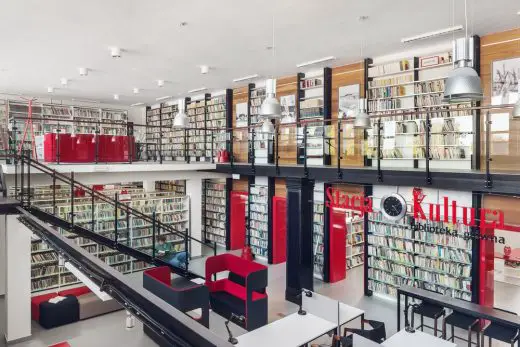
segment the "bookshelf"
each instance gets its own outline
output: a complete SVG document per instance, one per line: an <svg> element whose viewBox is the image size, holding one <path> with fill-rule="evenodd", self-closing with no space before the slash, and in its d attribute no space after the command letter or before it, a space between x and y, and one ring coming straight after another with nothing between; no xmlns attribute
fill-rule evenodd
<svg viewBox="0 0 520 347"><path fill-rule="evenodd" d="M354 214L352 210L347 210L345 216L347 232L346 253L346 269L348 270L360 266L364 264L364 222L363 218L358 215Z"/></svg>
<svg viewBox="0 0 520 347"><path fill-rule="evenodd" d="M161 105L157 105L147 108L146 115L146 134L147 160L151 159L156 160L159 158L159 144L161 140L161 129L157 127L159 127L161 123Z"/></svg>
<svg viewBox="0 0 520 347"><path fill-rule="evenodd" d="M179 197L170 192L154 193L146 193L140 188L132 188L121 186L117 186L109 190L103 190L103 193L120 193L121 203L126 204L150 216L154 211L160 221L171 226L178 231L183 231L188 227L189 217L189 205L186 197ZM77 279L65 269L58 267L58 257L56 252L40 239L34 236L31 245L31 287L33 292L37 292L78 283ZM90 197L76 197L74 200L75 224L85 227L111 239L115 239L115 219L113 206L97 200L92 204ZM59 231L75 243L122 273L128 273L142 270L150 266L131 257L82 237L59 228ZM117 219L118 241L136 249L152 254L152 225L139 218L127 215L119 210ZM48 199L49 187L35 187L35 194L39 197L32 202L43 210L49 212L53 212L52 197ZM65 188L58 190L60 199L56 206L56 214L62 218L67 219L70 214L70 189L68 197ZM168 242L174 244L176 249L180 249L184 246L182 239L175 235L165 234Z"/></svg>
<svg viewBox="0 0 520 347"><path fill-rule="evenodd" d="M266 97L266 87L253 84L250 84L249 93L249 108L250 116L249 125L255 125L261 122L262 120L260 116L260 109L262 104Z"/></svg>
<svg viewBox="0 0 520 347"><path fill-rule="evenodd" d="M374 292L396 297L396 287L403 285L408 285L428 289L463 300L471 301L472 292L471 283L471 271L472 241L457 237L420 231L414 231L412 215L407 215L401 222L394 223L386 220L379 211L369 214L368 228L368 288ZM447 227L462 233L469 231L468 227L459 222L455 226L448 223L426 221L426 225L436 227Z"/></svg>
<svg viewBox="0 0 520 347"><path fill-rule="evenodd" d="M324 280L324 249L325 215L325 205L324 203L325 195L324 183L320 182L321 183L316 182L314 190L313 225L313 243L314 265L314 269L313 273L315 278L322 280Z"/></svg>
<svg viewBox="0 0 520 347"><path fill-rule="evenodd" d="M377 138L377 121L373 119L372 129L367 130L368 139L367 148L368 158L377 159L378 141L380 145L381 167L403 167L424 168L426 159L426 129L430 126L430 168L442 169L462 168L471 169L473 153L474 122L472 110L455 111L454 108L471 107L470 103L455 105L449 105L442 102L446 77L453 68L451 52L442 52L431 56L412 57L380 65L371 64L368 70L368 111L370 115L385 115L381 119L381 138ZM417 111L428 111L428 114L400 116L391 116L394 112ZM374 159L372 165L377 165Z"/></svg>
<svg viewBox="0 0 520 347"><path fill-rule="evenodd" d="M203 192L204 204L203 223L204 237L207 242L214 242L221 246L226 247L226 224L227 220L226 195L227 194L226 179L204 179Z"/></svg>
<svg viewBox="0 0 520 347"><path fill-rule="evenodd" d="M184 130L173 128L174 117L178 112L178 104L165 103L155 105L147 109L146 116L146 123L147 127L146 132L147 160L162 160L185 161L185 154L184 141L185 135Z"/></svg>
<svg viewBox="0 0 520 347"><path fill-rule="evenodd" d="M330 140L334 138L333 129L326 121L331 119L331 93L332 73L330 68L305 73L298 73L297 78L297 88L296 111L297 118L300 123L297 130L297 151L298 155L297 162L301 165L304 161L304 157L307 157L307 165L330 165ZM303 134L306 130L306 136Z"/></svg>
<svg viewBox="0 0 520 347"><path fill-rule="evenodd" d="M207 109L206 100L209 94L204 96L204 98L200 100L194 100L188 101L186 106L187 110L187 115L189 120L188 141L188 146L190 161L206 161L206 134L204 129L206 126Z"/></svg>
<svg viewBox="0 0 520 347"><path fill-rule="evenodd" d="M232 90L226 90L226 94L209 97L208 95L207 104L207 114L206 127L214 129L206 134L206 157L209 159L217 156L218 151L227 150L229 147L230 138L227 131L227 127L231 125L229 113L232 112ZM211 152L213 148L213 153Z"/></svg>
<svg viewBox="0 0 520 347"><path fill-rule="evenodd" d="M251 249L257 258L261 258L267 261L269 256L269 207L269 191L268 182L261 181L257 178L255 184L250 184L249 191L249 222L250 244Z"/></svg>
<svg viewBox="0 0 520 347"><path fill-rule="evenodd" d="M155 187L156 191L163 191L174 192L176 196L177 195L182 195L180 196L186 195L186 180L174 180L172 181L156 181Z"/></svg>
<svg viewBox="0 0 520 347"><path fill-rule="evenodd" d="M99 124L100 134L119 135L126 135L127 131L128 115L126 110L117 109L95 108L72 105L41 103L32 103L32 109L33 123L34 136L40 136L46 133L56 132L59 127L61 133L91 134L95 133ZM13 145L18 146L22 139L26 120L24 118L28 116L29 108L28 102L8 100L6 103L6 112L9 130L13 139L16 137L16 141ZM25 141L24 148L31 149L32 133L28 130ZM110 121L118 124L102 124L101 121ZM88 120L97 123L87 123ZM16 126L16 135L13 133Z"/></svg>

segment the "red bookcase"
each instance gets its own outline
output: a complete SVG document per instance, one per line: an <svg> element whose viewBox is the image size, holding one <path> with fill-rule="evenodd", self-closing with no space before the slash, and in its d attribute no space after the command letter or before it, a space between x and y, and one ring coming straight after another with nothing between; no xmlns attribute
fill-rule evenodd
<svg viewBox="0 0 520 347"><path fill-rule="evenodd" d="M246 230L246 206L248 198L248 194L244 192L231 192L230 206L231 208L230 219L231 217L230 228L230 249L233 250L242 249L245 244Z"/></svg>
<svg viewBox="0 0 520 347"><path fill-rule="evenodd" d="M273 199L273 219L272 240L273 244L272 253L272 263L275 264L282 263L286 261L286 234L287 236L286 227L286 213L287 215L286 206L286 198L274 196Z"/></svg>
<svg viewBox="0 0 520 347"><path fill-rule="evenodd" d="M329 281L332 283L337 282L346 278L346 228L345 213L343 210L335 208L330 208L330 214L329 257Z"/></svg>

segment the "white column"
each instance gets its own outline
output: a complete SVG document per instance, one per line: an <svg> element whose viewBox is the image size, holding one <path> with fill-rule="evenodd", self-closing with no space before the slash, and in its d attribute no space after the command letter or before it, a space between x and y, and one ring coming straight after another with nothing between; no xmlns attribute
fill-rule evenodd
<svg viewBox="0 0 520 347"><path fill-rule="evenodd" d="M143 181L143 188L145 192L151 192L155 191L155 181L153 180L145 180L147 181Z"/></svg>
<svg viewBox="0 0 520 347"><path fill-rule="evenodd" d="M6 264L6 229L7 231L6 224L6 215L0 215L0 264ZM6 291L6 266L0 266L0 296L5 295Z"/></svg>
<svg viewBox="0 0 520 347"><path fill-rule="evenodd" d="M192 237L198 240L202 241L202 179L190 179L186 181L186 194L189 198L190 204L190 233ZM195 241L191 241L191 256L200 256L202 251L202 247L200 243Z"/></svg>
<svg viewBox="0 0 520 347"><path fill-rule="evenodd" d="M6 325L5 338L8 343L12 341L19 340L31 336L31 311L30 307L31 289L31 281L30 277L31 271L31 238L32 232L24 225L17 220L17 216L13 215L7 216L6 235L6 293L5 297L6 309Z"/></svg>

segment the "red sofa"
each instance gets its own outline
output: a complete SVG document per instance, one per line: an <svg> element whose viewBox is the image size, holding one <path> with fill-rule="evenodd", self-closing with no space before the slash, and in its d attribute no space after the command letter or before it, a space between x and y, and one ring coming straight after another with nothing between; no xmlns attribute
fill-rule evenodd
<svg viewBox="0 0 520 347"><path fill-rule="evenodd" d="M212 309L217 313L226 318L230 318L232 313L239 315L243 315L245 318L244 328L250 331L267 324L268 297L265 291L267 284L267 267L258 263L241 258L231 254L223 254L215 256L206 259L205 281L210 293L210 304ZM213 281L212 275L223 271L229 271L228 278Z"/></svg>
<svg viewBox="0 0 520 347"><path fill-rule="evenodd" d="M77 297L91 292L89 288L85 286L80 287L46 294L31 297L31 315L33 320L39 321L39 315L40 303L45 302L55 297L60 296L72 295Z"/></svg>

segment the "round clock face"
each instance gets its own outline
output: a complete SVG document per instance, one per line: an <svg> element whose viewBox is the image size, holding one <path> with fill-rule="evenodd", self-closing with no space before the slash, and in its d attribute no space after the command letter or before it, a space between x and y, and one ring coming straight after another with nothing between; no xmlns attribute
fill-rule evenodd
<svg viewBox="0 0 520 347"><path fill-rule="evenodd" d="M406 202L402 196L398 194L392 194L386 196L382 198L380 207L383 214L386 218L393 221L397 221L401 219L405 216L407 210L406 207Z"/></svg>

